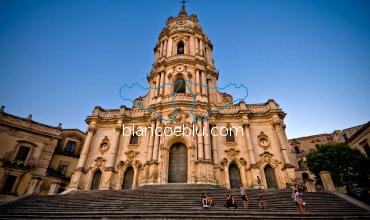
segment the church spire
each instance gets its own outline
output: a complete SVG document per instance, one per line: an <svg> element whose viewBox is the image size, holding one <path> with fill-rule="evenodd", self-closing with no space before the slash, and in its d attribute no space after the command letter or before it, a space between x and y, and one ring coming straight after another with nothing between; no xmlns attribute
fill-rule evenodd
<svg viewBox="0 0 370 220"><path fill-rule="evenodd" d="M183 15L184 16L188 15L187 14L185 7L186 1L186 0L181 0L182 7L181 8L180 13L179 11L179 16Z"/></svg>

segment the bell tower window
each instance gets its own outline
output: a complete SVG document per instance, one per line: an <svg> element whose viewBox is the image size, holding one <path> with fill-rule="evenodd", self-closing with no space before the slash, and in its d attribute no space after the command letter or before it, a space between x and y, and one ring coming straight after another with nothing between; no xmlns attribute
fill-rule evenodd
<svg viewBox="0 0 370 220"><path fill-rule="evenodd" d="M177 54L184 54L184 44L181 40L177 45Z"/></svg>
<svg viewBox="0 0 370 220"><path fill-rule="evenodd" d="M181 74L177 76L175 81L173 85L174 85L174 93L186 93L186 87L185 83L186 84L184 79L182 75Z"/></svg>

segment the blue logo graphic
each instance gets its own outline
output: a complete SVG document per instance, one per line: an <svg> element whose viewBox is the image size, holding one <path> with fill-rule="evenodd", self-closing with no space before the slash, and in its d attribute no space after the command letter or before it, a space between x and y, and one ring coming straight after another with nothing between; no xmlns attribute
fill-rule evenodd
<svg viewBox="0 0 370 220"><path fill-rule="evenodd" d="M190 110L189 109L189 114L193 116L195 123L198 119L204 121L209 119L210 115L213 113L218 113L223 110L227 109L233 105L241 101L245 101L248 95L248 91L247 87L243 84L229 83L223 87L215 87L209 86L199 83L198 84L194 83L189 80L179 80L174 83L165 83L163 86L153 87L144 86L138 83L125 84L121 87L119 91L119 95L124 102L129 102L126 104L133 104L134 106L151 113L155 113L160 120L173 122L178 112L176 111L177 107L177 103L176 99L179 93L178 92L184 83L192 98L192 106ZM196 95L192 89L196 86L201 87L209 91L214 90L226 93L226 91L231 90L231 93L239 97L231 102L231 101L227 104L216 108L218 109L208 109L207 113L208 115L199 119L195 115L194 111L196 104ZM145 93L149 90L160 91L162 88L163 92L166 87L174 88L174 91L172 92L173 98L171 102L172 106L175 111L173 115L169 118L163 117L154 109L145 106L139 102L135 102L136 97L130 97L130 95L136 95L139 93Z"/></svg>

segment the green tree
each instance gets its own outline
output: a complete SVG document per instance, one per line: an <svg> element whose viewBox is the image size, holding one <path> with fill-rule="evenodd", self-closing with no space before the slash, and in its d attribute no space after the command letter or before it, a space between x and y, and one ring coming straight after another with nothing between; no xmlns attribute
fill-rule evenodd
<svg viewBox="0 0 370 220"><path fill-rule="evenodd" d="M351 148L348 145L340 143L342 144L334 144L318 145L315 150L310 150L306 158L306 163L310 171L312 171L320 182L319 173L322 171L330 171L333 181L336 186L341 186L355 184L359 184L360 186L367 187L369 186L370 166L370 160L363 154L359 150Z"/></svg>

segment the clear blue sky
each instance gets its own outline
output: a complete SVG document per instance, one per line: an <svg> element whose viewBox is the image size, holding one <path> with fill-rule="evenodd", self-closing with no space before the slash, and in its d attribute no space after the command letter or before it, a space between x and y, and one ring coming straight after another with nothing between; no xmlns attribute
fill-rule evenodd
<svg viewBox="0 0 370 220"><path fill-rule="evenodd" d="M370 118L370 1L310 0L276 1L250 0L190 0L187 5L187 12L197 14L204 30L215 46L213 54L217 68L220 72L219 86L231 81L247 84L250 93L246 103L261 103L271 98L275 99L287 114L286 121L288 138L333 131L367 122ZM128 1L88 0L81 1L31 0L0 0L0 105L6 105L6 112L25 117L32 112L35 121L53 125L62 122L64 128L77 128L86 131L85 117L90 114L94 106L100 105L104 108L117 108L123 103L118 94L120 86L125 83L140 82L145 83L153 61L153 48L167 18L178 13L180 5L178 0L155 1L133 0Z"/></svg>

